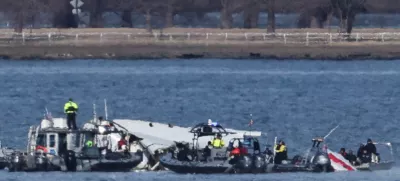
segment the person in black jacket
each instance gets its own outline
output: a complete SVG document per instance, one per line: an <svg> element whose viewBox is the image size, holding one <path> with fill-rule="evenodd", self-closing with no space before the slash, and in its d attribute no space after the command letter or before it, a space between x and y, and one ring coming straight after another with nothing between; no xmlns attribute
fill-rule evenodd
<svg viewBox="0 0 400 181"><path fill-rule="evenodd" d="M367 143L364 147L364 150L366 150L368 154L374 153L373 154L377 155L376 148L371 139L369 139L368 138Z"/></svg>
<svg viewBox="0 0 400 181"><path fill-rule="evenodd" d="M357 157L354 155L352 150L349 150L348 154L347 152L346 158L352 165L356 165Z"/></svg>
<svg viewBox="0 0 400 181"><path fill-rule="evenodd" d="M357 152L357 158L361 158L363 154L364 144L360 144L360 146Z"/></svg>
<svg viewBox="0 0 400 181"><path fill-rule="evenodd" d="M363 150L363 154L360 159L361 161L361 163L370 163L371 161L371 154L368 153L367 150Z"/></svg>

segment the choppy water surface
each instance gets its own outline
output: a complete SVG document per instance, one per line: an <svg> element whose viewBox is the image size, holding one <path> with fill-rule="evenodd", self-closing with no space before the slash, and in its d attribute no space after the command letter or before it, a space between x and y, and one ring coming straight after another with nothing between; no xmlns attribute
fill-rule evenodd
<svg viewBox="0 0 400 181"><path fill-rule="evenodd" d="M400 113L399 107L400 93L400 61L366 61L340 62L306 61L215 60L153 60L133 61L73 60L75 61L0 61L0 99L1 105L0 120L2 124L0 131L0 140L9 147L25 148L28 127L33 124L38 124L46 106L56 116L63 116L63 105L70 96L80 105L79 125L91 118L93 101L97 104L97 112L103 114L102 99L107 98L110 118L143 119L189 126L211 118L228 127L247 130L247 124L251 113L255 122L254 129L268 133L269 137L266 141L272 141L274 135L286 141L291 156L310 146L312 136L323 136L339 123L340 127L327 140L328 146L335 151L342 147L354 149L361 142L365 142L369 137L377 141L392 141L397 160L398 143L400 143L398 118ZM389 171L362 173L307 174L303 173L261 175L178 175L167 172L131 173L115 173L109 174L99 173L14 173L0 172L4 180L121 180L220 180L228 178L234 180L400 180L399 167Z"/></svg>

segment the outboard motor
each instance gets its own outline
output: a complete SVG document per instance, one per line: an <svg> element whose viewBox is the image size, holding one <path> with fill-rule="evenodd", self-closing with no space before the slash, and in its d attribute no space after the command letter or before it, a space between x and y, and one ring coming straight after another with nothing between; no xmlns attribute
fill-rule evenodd
<svg viewBox="0 0 400 181"><path fill-rule="evenodd" d="M314 171L321 172L326 172L330 171L331 167L331 163L329 158L327 154L323 152L317 152L314 157L312 161L313 165L315 165Z"/></svg>
<svg viewBox="0 0 400 181"><path fill-rule="evenodd" d="M19 152L14 152L16 153L12 153L10 160L9 166L7 167L9 167L9 171L11 172L16 171L21 171L23 166L23 158L21 153Z"/></svg>
<svg viewBox="0 0 400 181"><path fill-rule="evenodd" d="M253 172L251 173L263 173L266 169L266 165L265 158L261 157L263 156L258 155L254 155L252 160L253 166L253 167L251 171Z"/></svg>
<svg viewBox="0 0 400 181"><path fill-rule="evenodd" d="M252 160L250 156L246 155L243 155L239 157L236 164L235 165L235 169L238 171L236 172L243 173L250 173L250 172L252 168Z"/></svg>
<svg viewBox="0 0 400 181"><path fill-rule="evenodd" d="M68 150L64 156L64 160L68 171L76 171L77 163L77 158L76 160L75 152L71 150Z"/></svg>
<svg viewBox="0 0 400 181"><path fill-rule="evenodd" d="M35 158L36 169L43 171L46 171L47 169L48 162L45 154L37 154Z"/></svg>

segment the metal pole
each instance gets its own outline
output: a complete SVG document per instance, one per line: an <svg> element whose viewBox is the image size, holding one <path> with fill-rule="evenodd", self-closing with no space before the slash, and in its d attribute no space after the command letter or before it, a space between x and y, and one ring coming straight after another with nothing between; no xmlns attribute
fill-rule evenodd
<svg viewBox="0 0 400 181"><path fill-rule="evenodd" d="M325 135L323 139L325 140L333 131L335 131L339 126L338 124L336 127L331 130L330 131L326 136Z"/></svg>
<svg viewBox="0 0 400 181"><path fill-rule="evenodd" d="M96 106L94 102L93 105L93 122L94 124L98 124L96 117L97 117L96 112Z"/></svg>
<svg viewBox="0 0 400 181"><path fill-rule="evenodd" d="M274 149L273 156L273 164L275 164L275 161L276 151L275 147L277 143L277 137L275 137L274 142L273 151Z"/></svg>
<svg viewBox="0 0 400 181"><path fill-rule="evenodd" d="M79 28L80 21L79 20L79 14L78 9L79 11L78 4L79 0L75 0L75 4L76 16L75 17L77 25L77 28Z"/></svg>
<svg viewBox="0 0 400 181"><path fill-rule="evenodd" d="M105 110L105 119L108 120L108 115L107 108L107 104L106 99L104 99L104 103L105 107L104 106Z"/></svg>

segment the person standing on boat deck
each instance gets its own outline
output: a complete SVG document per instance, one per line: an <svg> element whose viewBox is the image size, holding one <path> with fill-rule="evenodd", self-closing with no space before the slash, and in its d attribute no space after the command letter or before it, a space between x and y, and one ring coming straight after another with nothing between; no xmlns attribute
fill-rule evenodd
<svg viewBox="0 0 400 181"><path fill-rule="evenodd" d="M67 115L67 124L69 129L71 130L71 129L75 130L77 129L76 122L76 113L78 110L78 105L74 102L73 101L71 97L68 102L64 105L64 113L68 114Z"/></svg>

